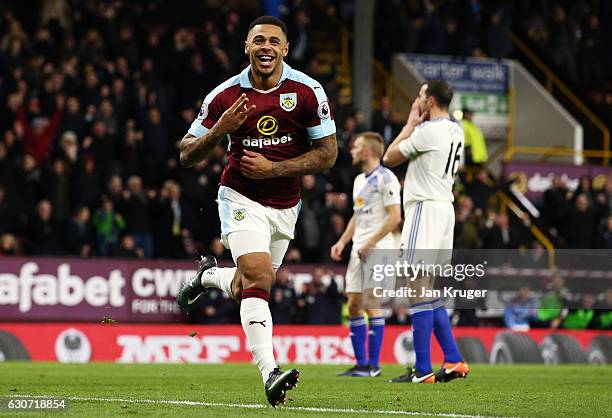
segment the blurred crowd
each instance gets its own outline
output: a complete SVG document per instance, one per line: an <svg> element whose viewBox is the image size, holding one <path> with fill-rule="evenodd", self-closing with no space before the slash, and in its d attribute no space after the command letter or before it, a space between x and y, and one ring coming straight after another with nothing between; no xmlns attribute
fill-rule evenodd
<svg viewBox="0 0 612 418"><path fill-rule="evenodd" d="M277 279L270 292L270 307L274 324L308 324L312 325L331 324L340 324L342 319L343 301L343 294L336 281L333 272L320 267L313 268L311 280L304 282L298 287L295 281L295 276L291 271L291 267L283 267L277 271ZM239 307L218 289L211 289L198 300L198 307L190 317L192 321L206 324L239 323Z"/></svg>
<svg viewBox="0 0 612 418"><path fill-rule="evenodd" d="M376 53L386 63L394 53L400 52L500 58L511 58L513 53L513 46L506 34L510 30L530 40L530 46L551 68L578 91L587 95L602 117L612 124L612 4L607 0L408 0L377 2Z"/></svg>
<svg viewBox="0 0 612 418"><path fill-rule="evenodd" d="M145 2L54 0L28 3L9 1L0 3L0 254L150 257L172 258L192 257L201 252L218 252L217 187L225 161L225 144L219 145L209 160L188 171L178 164L178 142L186 133L205 94L248 64L243 48L248 22L264 12L262 2L254 1L231 5L213 1L186 1L179 7L167 0ZM297 0L286 7L284 18L292 29L290 37L292 49L287 61L323 81L332 103L336 103L333 79L311 53L310 17L316 13ZM331 173L317 178L327 193L335 192ZM329 206L338 198L327 196Z"/></svg>
<svg viewBox="0 0 612 418"><path fill-rule="evenodd" d="M218 145L211 158L191 169L183 169L178 161L178 142L186 133L205 94L229 76L239 72L247 63L242 49L249 20L265 12L263 2L184 1L179 7L167 0L141 2L81 0L52 0L27 2L9 1L0 2L0 256L31 255L109 256L131 258L193 258L202 253L211 253L221 260L232 259L220 242L216 198L218 185L225 162L225 144ZM365 129L363 112L337 105L338 90L334 67L313 53L316 40L335 38L328 25L313 25L312 20L328 18L351 22L352 1L332 2L322 11L305 1L293 0L282 10L289 27L291 48L287 61L321 81L335 108L339 153L336 165L328 172L302 178L302 209L295 236L285 260L290 270L292 263L331 262L328 249L339 238L352 214L351 190L356 171L351 164L350 149L357 134ZM377 53L384 55L396 51L506 56L512 47L501 34L511 24L512 10L499 2L491 15L480 0L437 2L378 2L377 19L387 22L400 20L400 26L387 24L377 29ZM461 248L542 248L529 232L530 218L508 217L496 197L498 187L486 168L462 172L456 188L456 247ZM609 215L612 184L594 191L586 178L576 192L571 192L558 180L546 194L543 213L568 248L612 248L612 219ZM294 290L288 271L281 270L272 293L273 314L277 323L333 323L341 320L342 292L334 281L319 280L328 274L318 270L312 282ZM219 294L210 291L202 300L201 321L224 321L237 315L235 308ZM374 127L389 143L401 127L390 116L388 100L384 97L374 115ZM389 321L404 324L408 313L399 307ZM469 21L481 22L486 18L491 25L467 25ZM530 2L517 2L532 11ZM401 180L406 166L397 169ZM593 71L589 77L599 77L601 72Z"/></svg>
<svg viewBox="0 0 612 418"><path fill-rule="evenodd" d="M503 314L504 324L511 329L518 331L525 331L533 327L557 329L557 328L574 329L612 329L612 288L610 288L598 298L593 293L571 293L566 286L562 276L556 275L536 297L530 287L525 286L520 288L512 299L505 301L506 307Z"/></svg>
<svg viewBox="0 0 612 418"><path fill-rule="evenodd" d="M524 331L534 328L563 329L612 329L612 287L598 294L585 292L577 287L578 281L571 281L571 286L566 284L566 280L557 272L537 287L522 286L516 290L492 291L485 297L459 297L444 301L453 323L458 327L504 326L517 331ZM278 271L277 280L270 293L270 308L275 324L311 324L315 325L348 323L348 307L333 271L318 267L312 268L312 280L302 281L289 264ZM198 307L190 316L190 320L197 323L210 324L239 323L239 307L218 289L211 289L197 301ZM411 325L410 308L405 299L397 298L383 304L383 312L389 325ZM468 290L479 289L478 281L470 277L462 282L461 288Z"/></svg>
<svg viewBox="0 0 612 418"><path fill-rule="evenodd" d="M2 3L0 34L0 255L12 254L186 258L205 252L228 258L218 240L219 223L215 201L218 183L225 161L225 144L219 145L210 159L192 169L183 169L178 162L177 144L190 125L205 93L247 64L242 49L248 20L262 12L259 2L245 3L239 13L211 2L188 2L179 10L162 0L140 4L116 1L54 1L41 2L34 12L16 2ZM365 129L363 112L336 107L339 154L335 167L327 173L303 177L303 204L295 240L287 254L288 262L329 262L328 249L343 231L352 212L350 192L356 171L351 164L350 149L357 134ZM509 219L495 202L496 186L485 168L469 176L464 173L458 185L456 243L459 248L509 248L537 246L528 232L529 219ZM570 247L610 246L611 222L608 218L610 191L594 192L582 185L578 193L565 196L557 184L550 193L554 204L545 212ZM312 52L313 40L321 36L310 22L316 10L297 0L291 2L284 18L290 23L292 48L288 61L323 81L333 105L337 92L333 69L323 65ZM389 143L401 127L390 115L388 100L384 97L374 115L374 127ZM337 9L321 11L346 21L350 15L349 2L338 2ZM462 29L470 16L453 12L452 2L443 2ZM408 1L408 9L421 7L424 3ZM426 15L435 20L444 16L443 12ZM415 11L408 20L416 25ZM398 7L397 2L389 2L387 8ZM590 228L574 228L589 222ZM402 50L400 45L390 45L391 49ZM402 179L404 166L396 172Z"/></svg>
<svg viewBox="0 0 612 418"><path fill-rule="evenodd" d="M581 177L577 188L572 191L561 177L555 176L552 182L551 188L545 191L542 206L543 217L549 226L552 235L558 237L561 246L567 248L575 248L580 249L591 248L612 249L612 179L608 178L605 183L594 186L592 179L588 176Z"/></svg>

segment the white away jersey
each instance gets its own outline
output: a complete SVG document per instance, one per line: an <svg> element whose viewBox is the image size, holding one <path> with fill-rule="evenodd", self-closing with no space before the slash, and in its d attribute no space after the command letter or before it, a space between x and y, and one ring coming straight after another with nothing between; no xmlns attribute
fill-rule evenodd
<svg viewBox="0 0 612 418"><path fill-rule="evenodd" d="M399 145L400 152L410 160L407 171L404 184L404 208L407 203L418 201L454 201L452 190L455 176L461 163L464 146L464 132L458 124L448 119L438 119L426 122L415 128L410 137L402 141Z"/></svg>
<svg viewBox="0 0 612 418"><path fill-rule="evenodd" d="M353 237L353 248L357 248L368 240L382 224L387 214L385 207L401 203L400 196L400 185L398 179L392 171L380 165L366 176L364 173L359 174L354 181L353 196L355 221L355 231ZM380 241L393 240L391 233ZM393 244L388 247L393 249Z"/></svg>

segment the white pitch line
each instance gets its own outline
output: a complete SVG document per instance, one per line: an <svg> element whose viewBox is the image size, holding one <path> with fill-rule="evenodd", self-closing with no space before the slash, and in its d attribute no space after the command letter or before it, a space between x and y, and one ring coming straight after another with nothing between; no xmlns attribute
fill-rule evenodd
<svg viewBox="0 0 612 418"><path fill-rule="evenodd" d="M110 402L110 403L151 404L181 405L211 407L235 408L250 409L266 409L270 406L262 404L239 404L178 400L133 399L90 397L82 397L55 395L10 395L7 397L20 398L62 398L70 400L79 401ZM280 409L285 410L309 412L354 414L358 413L365 414L390 415L423 416L458 418L496 418L487 416L446 413L418 412L410 411L388 410L375 410L344 408L297 407L284 406Z"/></svg>

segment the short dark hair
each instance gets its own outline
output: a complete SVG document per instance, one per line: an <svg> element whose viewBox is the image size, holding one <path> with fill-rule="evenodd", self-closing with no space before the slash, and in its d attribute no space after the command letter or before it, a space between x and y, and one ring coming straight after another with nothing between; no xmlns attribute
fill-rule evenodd
<svg viewBox="0 0 612 418"><path fill-rule="evenodd" d="M430 80L422 84L427 85L426 94L427 97L435 97L437 105L441 108L446 109L448 108L451 102L453 95L453 90L447 82L443 80Z"/></svg>
<svg viewBox="0 0 612 418"><path fill-rule="evenodd" d="M248 31L249 32L255 27L253 26L266 24L280 27L285 36L288 37L288 33L287 28L284 22L276 17L267 15L265 16L261 16L255 19L250 23Z"/></svg>

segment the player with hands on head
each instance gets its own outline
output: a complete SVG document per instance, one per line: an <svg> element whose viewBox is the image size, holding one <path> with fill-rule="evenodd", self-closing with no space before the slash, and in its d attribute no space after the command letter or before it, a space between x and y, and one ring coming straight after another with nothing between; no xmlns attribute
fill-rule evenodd
<svg viewBox="0 0 612 418"><path fill-rule="evenodd" d="M345 291L347 296L350 319L350 334L357 365L338 375L343 376L374 377L380 375L379 362L385 323L385 319L373 294L372 289L364 288L363 265L374 250L391 250L395 248L395 241L392 232L401 221L400 194L400 184L394 173L380 164L380 160L384 151L384 140L380 134L373 132L364 132L358 135L351 150L352 163L362 171L355 179L353 190L354 213L339 240L331 247L330 254L333 261L340 261L345 246L352 240L353 246L345 277ZM364 306L366 307L369 319L369 333L364 316ZM366 337L368 337L368 354L366 357Z"/></svg>
<svg viewBox="0 0 612 418"><path fill-rule="evenodd" d="M428 259L426 264L446 264L453 247L453 238L455 219L452 190L455 176L461 162L464 144L464 134L460 126L450 118L448 110L453 94L451 87L443 80L429 80L421 86L418 97L413 104L406 124L387 150L383 158L385 164L393 167L410 160L405 178L403 191L404 221L401 244L402 253L406 255L408 264L421 262L424 258ZM447 312L440 299L421 295L423 290L433 290L434 276L424 275L409 283L421 288L415 289L418 296L410 300L416 362L413 369L395 379L391 382L431 383L448 381L458 377L466 377L470 369L458 351ZM434 333L444 353L444 363L439 371L433 373L430 356L431 333Z"/></svg>
<svg viewBox="0 0 612 418"><path fill-rule="evenodd" d="M300 176L325 171L334 165L337 154L335 122L324 90L318 82L284 63L283 58L288 54L287 30L285 24L275 17L262 16L250 23L244 52L249 58L250 65L238 75L232 77L211 91L205 98L199 113L180 144L180 159L183 166L190 167L204 160L222 140L228 140L227 163L222 174L218 195L222 243L231 251L236 267L219 268L213 256L201 257L196 275L183 283L176 300L186 312L208 287L217 287L240 304L240 315L248 346L261 373L268 402L274 406L285 402L287 390L294 389L299 379L298 369L282 371L275 361L272 342L272 318L268 304L270 290L293 235L301 203Z"/></svg>

